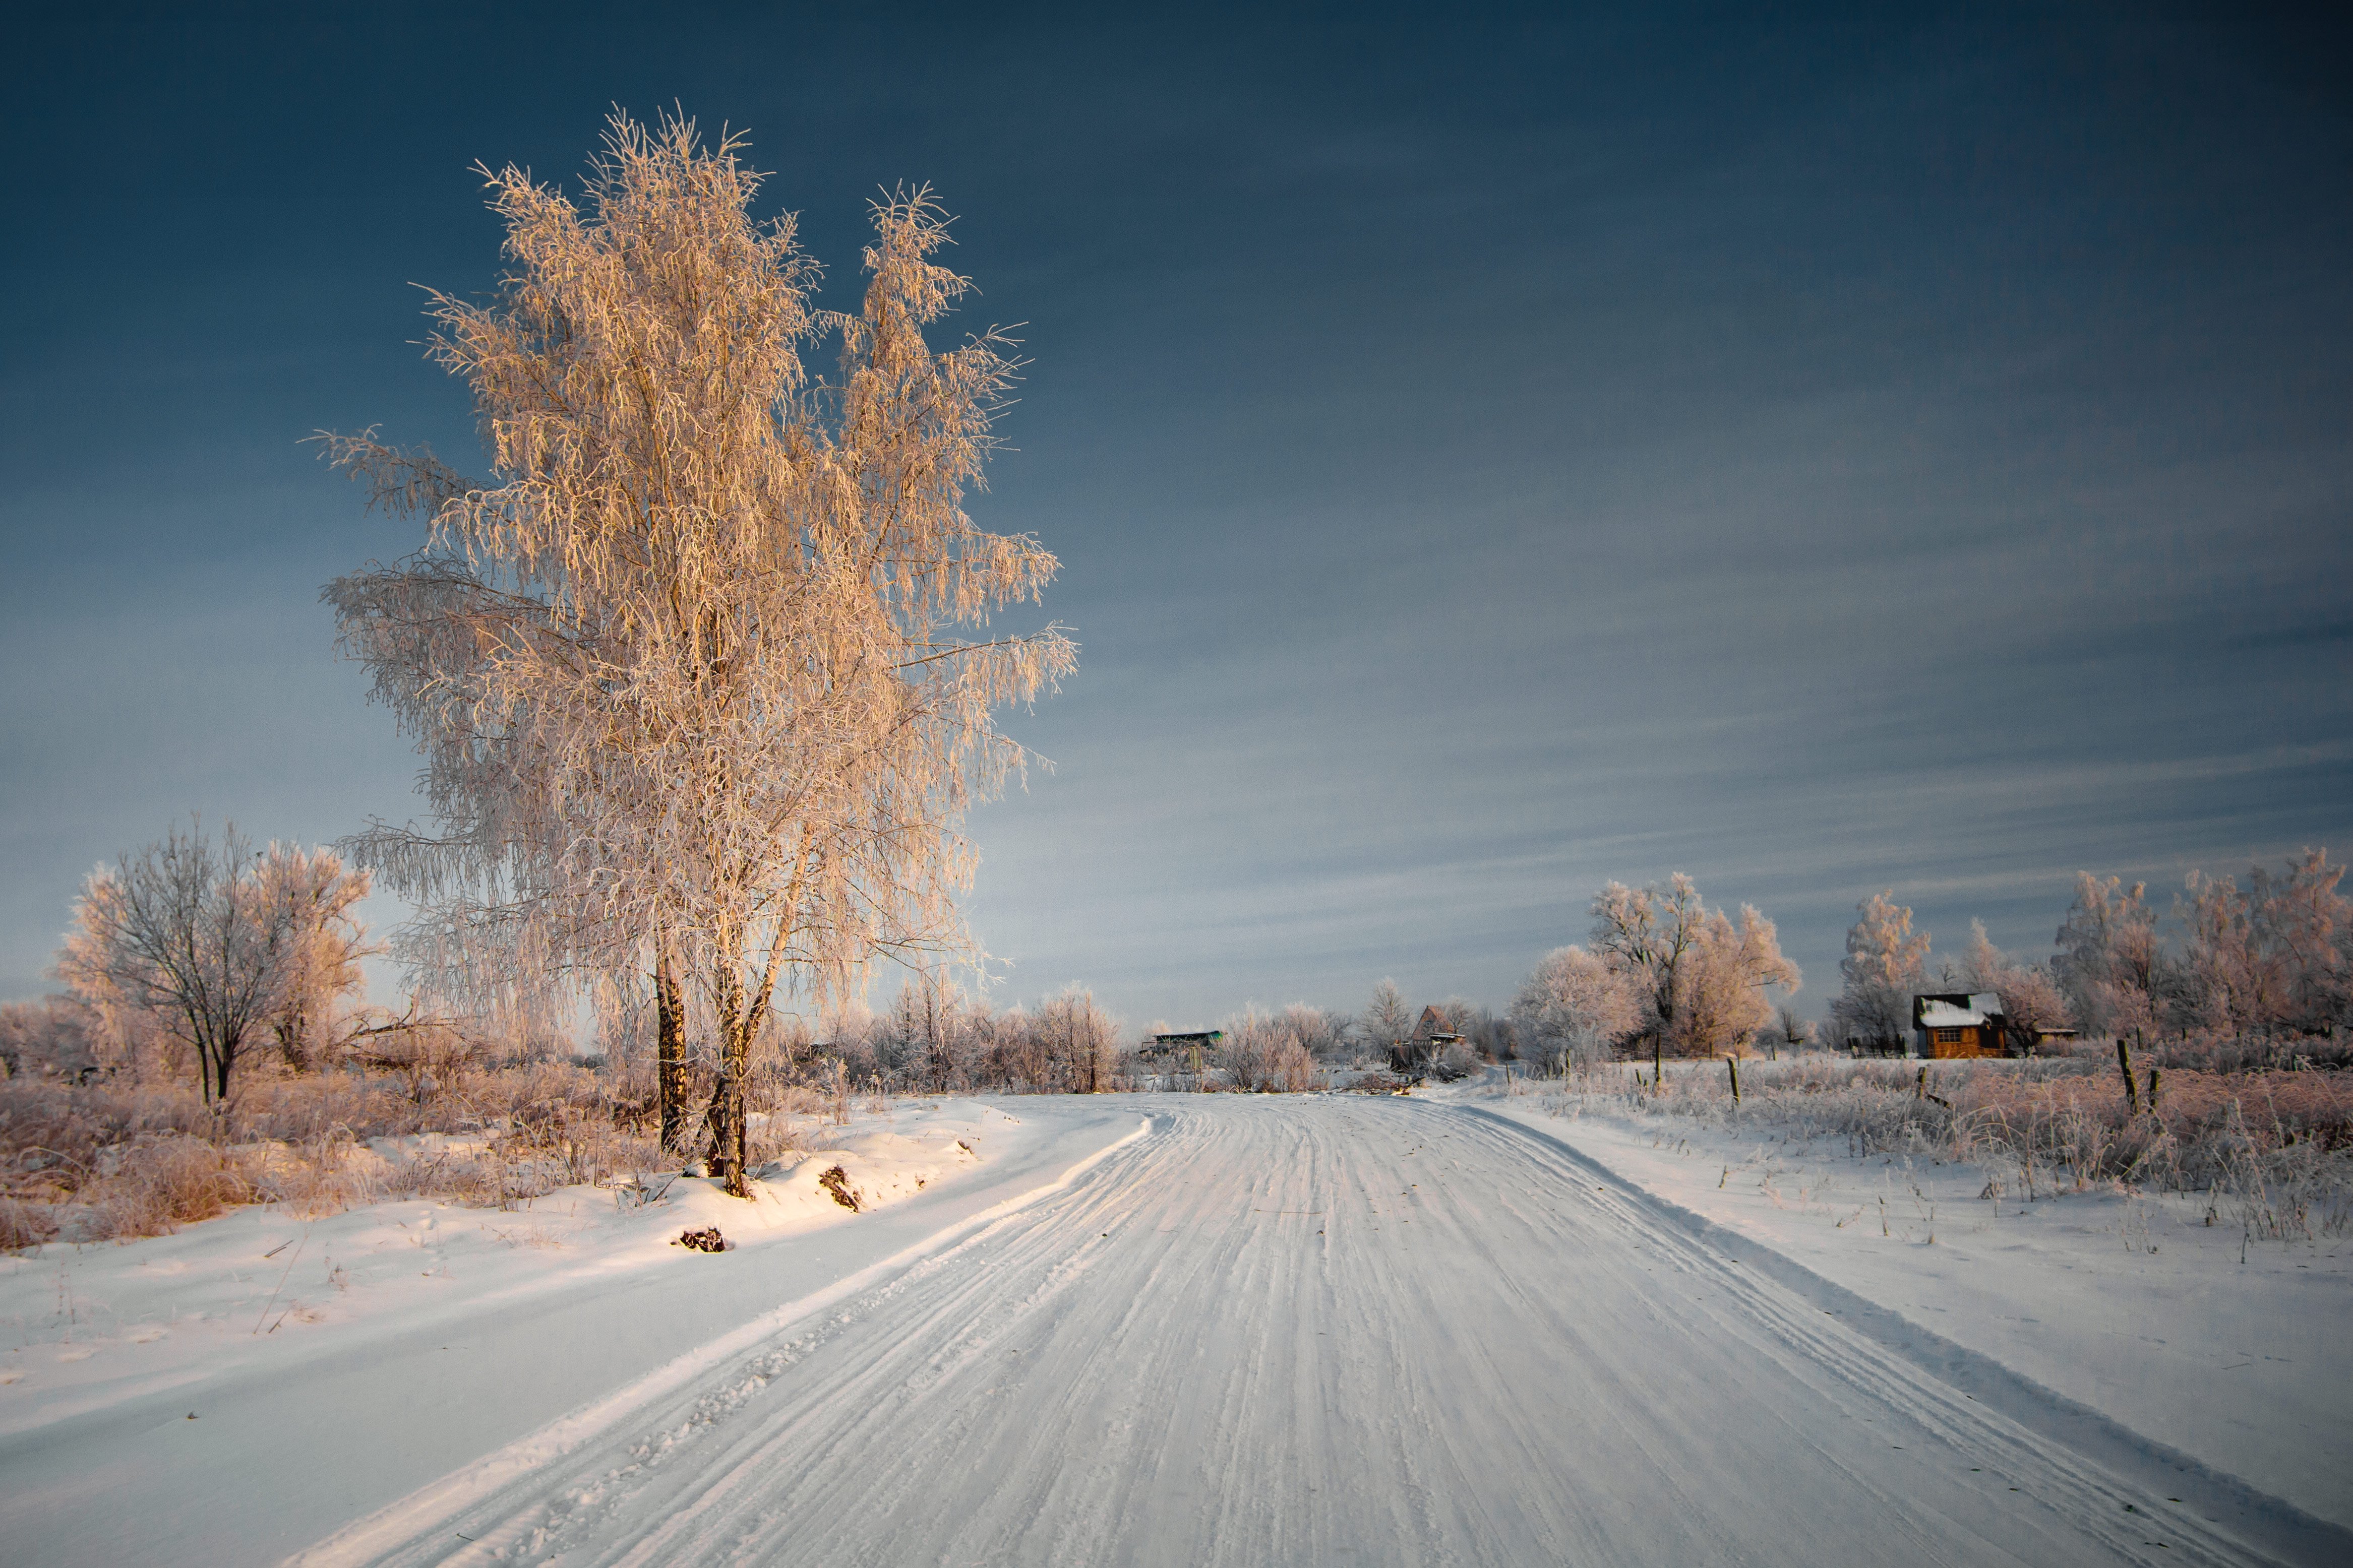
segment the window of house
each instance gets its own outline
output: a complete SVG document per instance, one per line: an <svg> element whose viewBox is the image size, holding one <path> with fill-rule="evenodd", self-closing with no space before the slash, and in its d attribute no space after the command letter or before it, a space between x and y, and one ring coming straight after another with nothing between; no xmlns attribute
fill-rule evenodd
<svg viewBox="0 0 2353 1568"><path fill-rule="evenodd" d="M1939 1028L1935 1031L1936 1044L1957 1044L1962 1042L1963 1031L1958 1028Z"/></svg>

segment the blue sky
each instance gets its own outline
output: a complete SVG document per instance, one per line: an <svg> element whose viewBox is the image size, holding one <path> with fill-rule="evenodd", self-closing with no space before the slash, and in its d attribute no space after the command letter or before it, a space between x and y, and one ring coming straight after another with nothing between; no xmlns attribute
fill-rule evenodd
<svg viewBox="0 0 2353 1568"><path fill-rule="evenodd" d="M1499 1005L1543 951L1581 937L1593 889L1689 870L1710 899L1772 915L1820 1012L1856 900L1888 887L1951 949L1978 915L2006 948L2043 954L2078 868L2174 884L2315 844L2353 852L2353 122L2329 68L2344 38L2222 10L1646 9L1189 11L1144 22L1040 12L865 22L826 9L473 7L375 12L78 10L27 31L5 70L18 171L0 372L0 996L36 994L80 877L186 812L306 842L408 812L412 760L333 649L322 583L415 543L317 466L301 437L330 426L473 452L465 394L420 360L417 283L479 291L496 275L498 233L468 166L478 158L575 180L610 104L743 126L841 300L852 298L864 201L881 184L929 179L960 216L955 261L981 285L970 323L1018 322L1033 363L979 519L1040 535L1066 564L1046 608L1083 643L1078 679L1008 727L1057 765L971 823L984 858L971 911L1014 996L1082 981L1134 1021L1199 1022L1253 1000L1356 1006L1377 978Z"/></svg>

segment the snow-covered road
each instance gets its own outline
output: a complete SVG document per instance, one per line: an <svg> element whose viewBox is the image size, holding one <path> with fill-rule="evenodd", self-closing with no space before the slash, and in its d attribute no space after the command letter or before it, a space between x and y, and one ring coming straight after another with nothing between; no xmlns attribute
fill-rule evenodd
<svg viewBox="0 0 2353 1568"><path fill-rule="evenodd" d="M2103 1463L2030 1409L1993 1409L1798 1289L1664 1217L1658 1206L1536 1134L1460 1109L1383 1098L1207 1096L1137 1099L1152 1132L1115 1149L1061 1191L1018 1208L874 1286L712 1360L695 1376L477 1467L308 1555L311 1563L1932 1563L2325 1560L2343 1541L2239 1515L2158 1464Z"/></svg>

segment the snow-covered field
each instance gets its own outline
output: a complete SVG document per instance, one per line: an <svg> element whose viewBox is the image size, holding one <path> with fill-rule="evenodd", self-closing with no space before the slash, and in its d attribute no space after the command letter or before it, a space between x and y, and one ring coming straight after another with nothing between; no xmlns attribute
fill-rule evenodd
<svg viewBox="0 0 2353 1568"><path fill-rule="evenodd" d="M2079 1276L2045 1319L2133 1319L2166 1292L2096 1268L2092 1205L2061 1209L2082 1236L2006 1214L1987 1231L1883 1236L1873 1274L1831 1206L1798 1207L1767 1165L1647 1147L1648 1133L1461 1103L1352 1096L1117 1096L906 1107L787 1174L763 1205L689 1191L626 1215L604 1194L562 1194L521 1215L394 1205L312 1224L249 1212L129 1247L51 1250L0 1271L0 1320L17 1325L0 1394L0 1540L10 1563L1847 1563L2347 1562L2353 1541L2324 1468L2192 1460L2189 1443L2043 1373L2080 1353L2024 1326L1972 1338L1911 1312L2001 1317L2049 1277ZM2321 1313L2293 1344L2319 1353L2253 1454L2293 1447L2292 1422L2345 1391L2343 1273L2307 1268L2317 1282L2265 1331ZM817 1173L857 1157L874 1187L924 1185L854 1216L815 1188ZM743 1245L714 1256L668 1246L680 1227L714 1219ZM2041 1262L1986 1268L2016 1230L2047 1238ZM2165 1395L2174 1362L2151 1359L2152 1411L2203 1398ZM1745 1184L1742 1210L1705 1206Z"/></svg>

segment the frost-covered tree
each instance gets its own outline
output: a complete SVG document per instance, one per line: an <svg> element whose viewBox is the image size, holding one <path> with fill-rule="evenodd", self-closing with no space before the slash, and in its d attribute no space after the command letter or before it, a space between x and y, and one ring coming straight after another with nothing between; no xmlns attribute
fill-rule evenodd
<svg viewBox="0 0 2353 1568"><path fill-rule="evenodd" d="M1776 1009L1774 1023L1760 1037L1760 1042L1772 1049L1788 1048L1794 1050L1800 1049L1814 1040L1816 1030L1812 1022L1805 1018L1792 1005L1783 1005Z"/></svg>
<svg viewBox="0 0 2353 1568"><path fill-rule="evenodd" d="M1705 914L1693 879L1676 872L1666 886L1638 890L1613 880L1597 893L1592 901L1591 951L1627 983L1637 997L1638 1017L1633 1041L1649 1043L1654 1054L1662 1054L1673 1029L1678 1005L1678 974Z"/></svg>
<svg viewBox="0 0 2353 1568"><path fill-rule="evenodd" d="M2193 870L2176 909L2184 929L2179 960L2170 973L2172 1021L2183 1026L2242 1032L2263 1030L2317 1032L2348 1021L2348 933L2353 927L2353 908L2336 891L2343 868L2329 863L2325 851L2307 850L2276 875L2262 866L2252 868L2244 892L2232 877L2210 878Z"/></svg>
<svg viewBox="0 0 2353 1568"><path fill-rule="evenodd" d="M434 296L434 357L470 384L497 484L464 487L371 441L343 444L338 455L390 496L420 475L433 530L426 557L353 584L337 598L345 626L431 589L463 613L427 627L450 643L459 681L422 697L458 767L487 756L487 781L414 846L413 863L463 896L467 931L513 931L512 971L547 962L690 986L716 1038L717 1085L708 1114L713 1168L742 1195L750 1052L781 989L824 999L853 989L871 956L967 952L954 902L974 863L958 828L968 805L998 790L1026 758L993 724L997 706L1031 698L1073 667L1074 647L1058 631L976 638L993 611L1039 595L1057 563L1032 538L982 532L962 509L993 445L989 426L1016 368L1001 334L934 352L924 336L970 286L934 260L946 222L926 190L877 203L861 310L820 315L807 300L815 277L788 218L761 225L748 212L759 185L733 140L707 150L683 120L647 128L617 114L582 207L512 166L486 175L507 231L508 276L488 305ZM838 380L810 374L803 357L826 332L841 342Z"/></svg>
<svg viewBox="0 0 2353 1568"><path fill-rule="evenodd" d="M1315 1086L1317 1069L1314 1058L1287 1016L1271 1017L1251 1007L1221 1022L1223 1037L1215 1061L1235 1089L1254 1092L1301 1092Z"/></svg>
<svg viewBox="0 0 2353 1568"><path fill-rule="evenodd" d="M1592 902L1591 952L1634 989L1638 1019L1631 1039L1649 1043L1654 1056L1742 1052L1772 1015L1764 993L1774 986L1793 993L1802 980L1799 970L1778 949L1776 927L1751 906L1742 906L1737 919L1705 907L1691 877L1675 872L1666 884L1639 890L1613 881L1596 893Z"/></svg>
<svg viewBox="0 0 2353 1568"><path fill-rule="evenodd" d="M1415 1026L1415 1015L1393 979L1385 978L1376 984L1359 1024L1370 1047L1389 1052L1411 1035Z"/></svg>
<svg viewBox="0 0 2353 1568"><path fill-rule="evenodd" d="M58 963L60 978L103 1018L151 1025L193 1053L206 1102L226 1103L240 1056L257 1037L274 1029L282 1047L290 1037L299 1047L336 1002L357 988L364 936L351 910L368 888L366 872L347 872L332 852L272 846L259 852L230 825L216 844L196 823L92 873L86 882Z"/></svg>
<svg viewBox="0 0 2353 1568"><path fill-rule="evenodd" d="M26 1077L78 1079L102 1069L105 1064L99 1037L102 1027L95 1011L74 996L54 995L33 1000L0 1003L0 1078Z"/></svg>
<svg viewBox="0 0 2353 1568"><path fill-rule="evenodd" d="M1344 1014L1330 1011L1298 1002L1283 1008L1276 1022L1313 1057L1324 1059L1341 1056L1351 1020Z"/></svg>
<svg viewBox="0 0 2353 1568"><path fill-rule="evenodd" d="M360 960L379 950L370 945L353 910L371 889L368 873L350 871L332 849L272 846L259 859L262 906L285 923L287 935L279 980L266 1022L284 1065L300 1072L313 1066L337 1044L344 1021L341 1015L365 988Z"/></svg>
<svg viewBox="0 0 2353 1568"><path fill-rule="evenodd" d="M910 1079L934 1092L945 1092L965 1072L965 1022L956 987L934 969L911 974L902 984L890 1016L890 1029L896 1044L896 1063Z"/></svg>
<svg viewBox="0 0 2353 1568"><path fill-rule="evenodd" d="M1743 905L1736 918L1717 910L1707 911L1680 974L1679 1011L1671 1042L1684 1056L1746 1055L1758 1034L1773 1021L1773 1007L1766 994L1772 987L1793 993L1802 981L1799 970L1778 949L1777 927L1752 906Z"/></svg>
<svg viewBox="0 0 2353 1568"><path fill-rule="evenodd" d="M1877 1050L1899 1047L1911 1028L1911 997L1925 986L1925 969L1930 945L1928 933L1912 931L1912 910L1894 904L1890 889L1872 895L1858 905L1858 918L1846 935L1846 955L1840 965L1844 988L1831 1005L1830 1016L1836 1041L1859 1041Z"/></svg>
<svg viewBox="0 0 2353 1568"><path fill-rule="evenodd" d="M2353 903L2337 891L2345 868L2329 861L2327 850L2306 848L2276 877L2259 866L2250 873L2257 931L2263 946L2276 954L2286 977L2278 1022L2287 1027L2314 1033L2353 1026Z"/></svg>
<svg viewBox="0 0 2353 1568"><path fill-rule="evenodd" d="M1970 939L1964 950L1956 975L1961 987L1971 993L1992 992L2001 998L2008 1043L2021 1049L2031 1048L2046 1031L2072 1027L2074 1020L2065 997L2048 970L2042 965L2015 963L1991 942L1981 921L1972 920Z"/></svg>
<svg viewBox="0 0 2353 1568"><path fill-rule="evenodd" d="M1583 948L1570 944L1546 954L1520 987L1510 1015L1524 1045L1552 1066L1606 1059L1619 1039L1635 1030L1639 1017L1637 1000L1625 975Z"/></svg>
<svg viewBox="0 0 2353 1568"><path fill-rule="evenodd" d="M2104 1035L2125 1035L2153 1027L2171 977L2143 883L2126 889L2117 877L2102 881L2087 872L2078 874L2075 898L2057 932L2052 971L2073 1015L2086 1029Z"/></svg>

